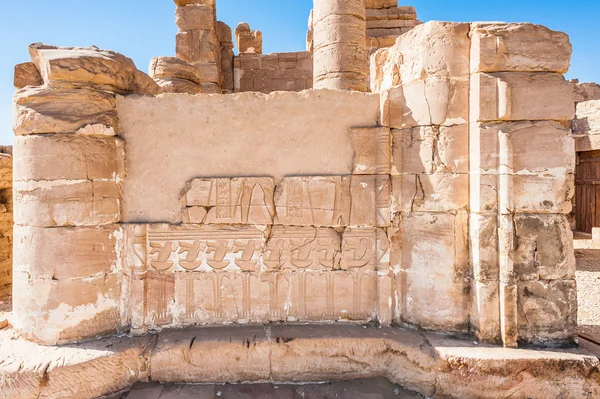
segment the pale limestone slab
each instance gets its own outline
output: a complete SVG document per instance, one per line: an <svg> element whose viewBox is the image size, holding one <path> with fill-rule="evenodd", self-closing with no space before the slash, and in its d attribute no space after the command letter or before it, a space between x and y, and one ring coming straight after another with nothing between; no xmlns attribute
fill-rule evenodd
<svg viewBox="0 0 600 399"><path fill-rule="evenodd" d="M354 168L353 173L363 175L386 174L390 174L391 156L391 145L390 128L378 127L376 128L353 128L350 132L352 136L354 148Z"/></svg>
<svg viewBox="0 0 600 399"><path fill-rule="evenodd" d="M249 93L221 96L162 95L156 98L142 97L119 98L118 109L121 126L120 133L127 143L127 177L123 184L123 221L166 222L178 223L181 217L180 191L186 182L200 175L208 177L227 176L273 176L276 181L287 175L351 175L353 163L353 151L349 128L356 126L376 126L379 104L377 95L328 91L308 91L301 93L274 93L268 96ZM150 135L161 139L159 147L147 139ZM288 117L292 113L305 122L299 124ZM205 125L207 116L211 122L206 128L198 129ZM222 146L229 146L225 153Z"/></svg>
<svg viewBox="0 0 600 399"><path fill-rule="evenodd" d="M393 212L454 212L467 209L469 205L469 175L465 174L406 174L392 177Z"/></svg>
<svg viewBox="0 0 600 399"><path fill-rule="evenodd" d="M553 31L543 26L526 23L514 24L486 23L474 23L471 27L470 37L472 38L471 57L471 72L505 72L509 71L520 72L524 71L537 72L555 72L563 74L569 70L572 48L568 35L562 32Z"/></svg>
<svg viewBox="0 0 600 399"><path fill-rule="evenodd" d="M419 127L408 129L392 129L392 146L393 162L392 174L449 173L468 173L469 165L469 125L457 125L453 126L435 126Z"/></svg>
<svg viewBox="0 0 600 399"><path fill-rule="evenodd" d="M477 73L471 76L471 121L504 121L535 120L570 120L574 118L574 96L571 84L566 81L562 75L554 73L548 73L501 72L499 73Z"/></svg>

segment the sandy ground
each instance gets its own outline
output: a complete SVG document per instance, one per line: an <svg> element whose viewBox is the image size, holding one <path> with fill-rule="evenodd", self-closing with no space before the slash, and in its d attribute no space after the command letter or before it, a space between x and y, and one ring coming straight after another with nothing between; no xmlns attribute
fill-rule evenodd
<svg viewBox="0 0 600 399"><path fill-rule="evenodd" d="M576 277L578 286L578 321L580 328L580 333L585 335L592 334L600 341L600 242L592 242L591 236L577 233L574 242L577 265Z"/></svg>

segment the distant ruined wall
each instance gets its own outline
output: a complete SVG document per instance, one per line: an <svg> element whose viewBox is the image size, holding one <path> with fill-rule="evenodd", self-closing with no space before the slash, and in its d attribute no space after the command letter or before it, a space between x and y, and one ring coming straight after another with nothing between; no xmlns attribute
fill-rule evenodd
<svg viewBox="0 0 600 399"><path fill-rule="evenodd" d="M257 54L249 53L243 53L235 57L234 64L234 92L241 92L252 91L266 93L276 91L300 91L312 88L313 80L313 69L312 54L308 52L290 52L288 53Z"/></svg>

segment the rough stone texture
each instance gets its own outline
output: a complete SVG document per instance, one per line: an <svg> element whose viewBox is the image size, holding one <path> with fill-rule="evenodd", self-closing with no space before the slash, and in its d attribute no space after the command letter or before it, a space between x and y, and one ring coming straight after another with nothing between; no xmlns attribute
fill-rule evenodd
<svg viewBox="0 0 600 399"><path fill-rule="evenodd" d="M246 23L240 23L236 28L235 33L236 41L239 53L241 54L246 53L262 54L262 32L250 29L249 25Z"/></svg>
<svg viewBox="0 0 600 399"><path fill-rule="evenodd" d="M502 397L507 391L518 392L518 397L529 398L563 397L576 399L600 395L600 377L599 360L583 348L558 351L517 350L479 345L438 335L388 328L378 329L343 326L299 327L275 327L259 327L194 329L135 338L113 338L61 348L42 348L21 339L11 340L12 330L0 330L0 345L4 349L0 355L0 398L75 397L86 399L119 391L140 381L222 383L287 381L297 383L382 377L411 390L432 398L482 399Z"/></svg>
<svg viewBox="0 0 600 399"><path fill-rule="evenodd" d="M28 86L41 86L44 82L41 76L34 63L30 62L15 65L14 74L14 86L18 89Z"/></svg>
<svg viewBox="0 0 600 399"><path fill-rule="evenodd" d="M472 25L470 35L472 42L471 72L553 72L564 74L569 70L572 50L568 35L562 32L557 32L540 25L526 24L507 24L477 23Z"/></svg>
<svg viewBox="0 0 600 399"><path fill-rule="evenodd" d="M147 75L137 69L132 60L113 51L101 50L95 47L85 48L59 47L37 43L28 47L33 62L39 71L45 84L53 86L64 85L91 85L98 90L105 90L122 94L157 94L160 90L154 81Z"/></svg>
<svg viewBox="0 0 600 399"><path fill-rule="evenodd" d="M109 134L113 134L118 125L115 96L113 93L86 88L75 88L55 89L47 87L25 87L15 94L13 105L13 128L16 135L60 133L74 133L82 129L94 128L98 127L104 130Z"/></svg>
<svg viewBox="0 0 600 399"><path fill-rule="evenodd" d="M576 116L573 122L573 133L577 135L591 136L600 134L600 99L598 100L592 100L580 102L576 104Z"/></svg>
<svg viewBox="0 0 600 399"><path fill-rule="evenodd" d="M597 83L586 82L580 83L576 82L578 83L574 83L574 87L575 101L576 103L593 100L600 100L600 85Z"/></svg>
<svg viewBox="0 0 600 399"><path fill-rule="evenodd" d="M313 69L312 54L308 52L300 52L296 53L276 53L263 55L259 54L242 53L233 60L234 92L244 92L249 91L267 93L275 91L302 91L312 88L313 80Z"/></svg>
<svg viewBox="0 0 600 399"><path fill-rule="evenodd" d="M301 93L275 93L268 95L247 93L216 97L202 96L163 95L156 98L124 98L119 101L120 132L127 143L127 160L136 160L127 164L127 177L123 184L123 221L179 223L181 211L179 192L190 179L202 176L273 176L276 181L287 175L351 174L353 164L353 149L348 129L353 126L376 126L379 102L376 95L327 91L308 91ZM159 148L146 138L161 135L163 140ZM198 130L198 125L203 125L210 114L209 129ZM223 145L236 143L227 153L222 151ZM174 158L162 149L179 154ZM296 117L306 122L296 124ZM173 126L172 120L178 120L177 126ZM293 119L289 118L290 113L297 116ZM153 203L146 201L152 196Z"/></svg>

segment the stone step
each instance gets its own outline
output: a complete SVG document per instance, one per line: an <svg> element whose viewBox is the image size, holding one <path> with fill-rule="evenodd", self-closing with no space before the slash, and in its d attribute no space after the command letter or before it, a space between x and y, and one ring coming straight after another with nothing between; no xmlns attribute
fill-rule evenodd
<svg viewBox="0 0 600 399"><path fill-rule="evenodd" d="M294 384L365 379L383 377L409 390L433 398L498 398L513 390L519 390L519 397L600 397L600 360L585 349L542 350L493 347L442 335L395 328L378 328L337 323L326 325L280 325L197 328L159 332L141 337L111 337L83 343L56 347L44 347L18 337L16 332L8 328L0 331L0 399L52 397L91 399L126 390L140 382L225 384L230 383L266 383L285 382Z"/></svg>
<svg viewBox="0 0 600 399"><path fill-rule="evenodd" d="M163 385L152 383L138 384L129 391L116 394L101 399L252 399L258 398L265 399L316 399L328 398L353 399L357 398L384 399L390 398L399 399L414 399L423 398L423 396L408 391L382 378L375 379L341 382L297 385L285 384L236 384L218 385L214 384L204 385L174 384Z"/></svg>

